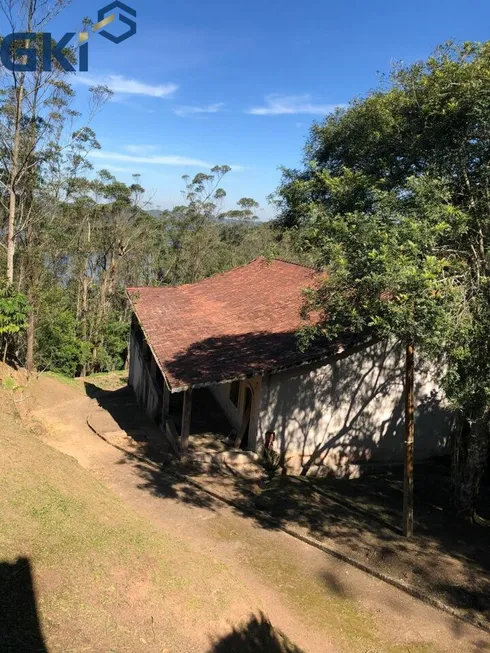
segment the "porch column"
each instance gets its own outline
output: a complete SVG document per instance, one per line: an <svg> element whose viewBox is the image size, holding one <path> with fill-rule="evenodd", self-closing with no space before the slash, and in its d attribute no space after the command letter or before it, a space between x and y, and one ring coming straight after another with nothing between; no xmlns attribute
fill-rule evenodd
<svg viewBox="0 0 490 653"><path fill-rule="evenodd" d="M164 432L166 429L166 425L169 412L170 392L164 379L163 381L162 404L162 425Z"/></svg>
<svg viewBox="0 0 490 653"><path fill-rule="evenodd" d="M184 398L182 415L181 436L180 449L181 447L181 457L183 458L187 457L189 435L190 429L191 414L192 398L192 389L189 389L184 392Z"/></svg>

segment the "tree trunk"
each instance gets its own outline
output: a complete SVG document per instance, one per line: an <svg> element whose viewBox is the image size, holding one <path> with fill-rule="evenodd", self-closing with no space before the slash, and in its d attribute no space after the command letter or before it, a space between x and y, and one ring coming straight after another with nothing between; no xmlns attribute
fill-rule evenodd
<svg viewBox="0 0 490 653"><path fill-rule="evenodd" d="M26 234L26 259L25 263L27 288L27 295L30 308L28 317L27 334L26 363L26 370L31 373L34 369L35 329L36 318L35 313L36 283L37 281L34 256L34 229L32 217L30 217L27 227Z"/></svg>
<svg viewBox="0 0 490 653"><path fill-rule="evenodd" d="M87 254L82 274L82 286L81 309L82 337L84 343L88 343L88 299L90 280L90 264L91 232L91 223L88 219L87 226L87 231L86 250ZM87 375L87 362L84 361L81 372L81 376L84 377Z"/></svg>
<svg viewBox="0 0 490 653"><path fill-rule="evenodd" d="M408 343L406 347L405 391L405 454L404 477L404 495L403 518L403 532L405 536L409 537L413 536L413 503L414 481L413 477L414 467L414 347L413 343Z"/></svg>
<svg viewBox="0 0 490 653"><path fill-rule="evenodd" d="M35 333L35 316L34 309L31 304L31 307L28 318L27 335L26 365L26 368L29 373L34 370L34 355Z"/></svg>
<svg viewBox="0 0 490 653"><path fill-rule="evenodd" d="M462 517L473 519L475 516L476 500L479 492L480 484L488 462L490 433L489 429L490 411L487 409L482 417L474 421L470 424L467 422L455 437L454 442L452 469L452 480L453 504L457 514Z"/></svg>
<svg viewBox="0 0 490 653"><path fill-rule="evenodd" d="M15 188L19 171L19 163L21 124L23 98L24 94L23 77L21 77L21 81L17 90L15 112L13 141L12 146L11 164L9 190L9 206L8 217L7 240L7 280L10 285L14 280L15 231L16 209L17 202L16 191Z"/></svg>

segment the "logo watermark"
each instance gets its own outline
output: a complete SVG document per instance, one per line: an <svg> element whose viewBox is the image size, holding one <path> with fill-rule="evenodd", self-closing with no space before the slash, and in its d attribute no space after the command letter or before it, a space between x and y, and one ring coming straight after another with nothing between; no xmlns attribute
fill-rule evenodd
<svg viewBox="0 0 490 653"><path fill-rule="evenodd" d="M0 60L6 69L13 72L33 72L39 69L39 62L43 71L51 72L54 62L67 72L76 72L74 65L67 57L66 50L77 36L78 56L78 71L87 73L89 61L89 31L77 32L67 32L56 43L51 32L16 32L6 35L3 39L0 50ZM136 11L119 0L115 0L109 4L98 10L97 22L92 27L92 31L116 44L121 43L136 34ZM116 21L116 13L110 13L119 8L123 13L117 13L118 21L128 27L122 34L116 35L105 29ZM39 44L42 50L41 63L39 59ZM29 47L28 43L36 42L36 46Z"/></svg>

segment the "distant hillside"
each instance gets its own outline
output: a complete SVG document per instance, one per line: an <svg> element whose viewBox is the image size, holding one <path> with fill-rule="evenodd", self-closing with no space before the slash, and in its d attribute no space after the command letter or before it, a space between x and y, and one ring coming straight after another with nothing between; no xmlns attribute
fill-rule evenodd
<svg viewBox="0 0 490 653"><path fill-rule="evenodd" d="M161 217L162 211L157 209L152 209L145 212L152 216L159 219Z"/></svg>
<svg viewBox="0 0 490 653"><path fill-rule="evenodd" d="M246 224L251 226L259 224L263 224L263 220L249 221L242 220L232 219L227 218L220 221L220 222L228 224ZM158 209L150 209L145 212L157 219L161 219L163 211Z"/></svg>

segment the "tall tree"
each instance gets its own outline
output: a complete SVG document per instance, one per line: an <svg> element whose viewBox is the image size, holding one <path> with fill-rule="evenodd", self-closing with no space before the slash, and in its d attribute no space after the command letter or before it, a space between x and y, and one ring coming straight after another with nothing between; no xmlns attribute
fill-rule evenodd
<svg viewBox="0 0 490 653"><path fill-rule="evenodd" d="M453 315L452 337L443 337L448 370L445 380L449 398L462 417L462 427L455 440L458 453L453 459L455 465L453 475L455 508L462 514L474 515L475 499L488 456L490 360L477 358L474 352L485 350L484 330L490 327L486 321L488 314L490 205L490 44L466 43L461 46L449 43L441 47L427 60L407 67L397 66L381 88L313 126L305 151L305 164L302 170L285 170L277 198L281 213L281 224L287 227L305 227L309 236L302 246L323 251L321 220L355 215L355 223L372 224L379 209L379 193L390 193L402 207L405 195L411 196L411 179L433 179L444 191L444 201L457 218L457 228L446 229L440 224L440 239L427 252L439 266L449 260L453 272L449 275L463 297ZM422 211L414 221L421 231L431 221ZM406 314L407 324L426 324L425 316L417 314L415 306L414 321ZM406 249L412 245L407 235ZM390 227L398 233L398 224ZM342 243L343 232L337 236Z"/></svg>
<svg viewBox="0 0 490 653"><path fill-rule="evenodd" d="M6 210L6 243L2 243L6 251L6 275L9 283L13 283L17 272L18 287L26 290L31 309L27 332L26 367L32 370L34 362L35 323L39 282L39 249L43 241L42 233L46 222L56 220L59 205L65 193L70 152L90 145L90 132L87 125L110 94L106 88L96 87L90 90L90 99L85 126L74 126L80 114L71 108L74 93L66 72L57 61L52 62L51 70L47 71L42 68L43 39L39 36L28 43L16 41L12 44L12 59L17 69L3 74L0 102L0 152L4 166L1 182L0 200ZM30 31L35 32L69 4L68 0L44 3L27 0L15 3L10 0L2 0L0 7L12 30ZM35 52L37 64L33 70L25 71L25 56L15 48L27 46ZM65 49L64 56L72 63L75 59L75 50ZM16 262L16 253L20 244L21 250Z"/></svg>
<svg viewBox="0 0 490 653"><path fill-rule="evenodd" d="M13 284L14 276L14 261L16 241L16 229L18 221L18 202L22 184L34 165L33 154L38 141L42 136L44 129L50 129L49 119L43 123L37 121L37 107L43 102L42 91L51 88L52 73L43 73L40 64L42 57L37 57L38 67L36 71L26 70L29 61L25 54L27 47L39 52L42 47L42 39L38 38L30 42L19 40L13 41L11 45L11 61L15 64L13 71L3 70L1 96L2 101L0 135L4 174L3 186L7 195L7 281ZM39 3L35 0L0 0L0 10L12 33L19 32L37 33L63 9L70 4L71 0L57 0Z"/></svg>
<svg viewBox="0 0 490 653"><path fill-rule="evenodd" d="M163 226L165 233L162 243L165 249L164 261L165 269L161 269L159 276L159 283L192 283L214 272L221 271L224 245L221 240L223 225L233 223L250 223L258 218L255 214L258 204L252 198L243 198L238 201L236 209L226 210L223 205L227 194L221 186L224 177L231 171L230 166L215 166L209 173L199 173L192 178L184 175L185 188L183 192L184 203L166 214Z"/></svg>

